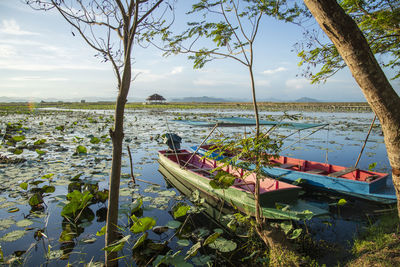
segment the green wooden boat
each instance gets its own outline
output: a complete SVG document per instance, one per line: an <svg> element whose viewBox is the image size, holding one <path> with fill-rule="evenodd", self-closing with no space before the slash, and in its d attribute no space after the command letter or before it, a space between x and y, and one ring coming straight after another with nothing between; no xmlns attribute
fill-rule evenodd
<svg viewBox="0 0 400 267"><path fill-rule="evenodd" d="M255 215L255 203L253 194L255 186L255 173L240 168L229 166L224 167L223 171L227 172L236 177L234 185L226 189L215 189L209 184L215 175L210 171L217 167L219 163L213 159L203 158L186 150L180 150L176 153L166 150L158 151L160 165L183 184L189 188L196 189L213 199L218 203L224 202L246 214L253 216ZM298 220L309 219L315 216L325 215L329 212L319 208L298 199L298 195L301 190L300 187L266 177L260 181L260 204L263 216L269 219L291 219Z"/></svg>

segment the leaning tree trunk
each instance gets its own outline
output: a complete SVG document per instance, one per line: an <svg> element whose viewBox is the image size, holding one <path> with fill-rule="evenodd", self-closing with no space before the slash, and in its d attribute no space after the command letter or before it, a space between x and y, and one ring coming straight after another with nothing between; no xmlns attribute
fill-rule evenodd
<svg viewBox="0 0 400 267"><path fill-rule="evenodd" d="M341 56L346 63L355 79L360 87L366 99L380 121L384 136L384 139L390 164L392 168L392 175L397 197L397 204L398 214L400 218L400 99L389 82L370 49L369 44L352 18L345 13L336 0L303 0L321 27L336 47Z"/></svg>
<svg viewBox="0 0 400 267"><path fill-rule="evenodd" d="M121 168L122 148L124 135L123 128L125 105L127 101L127 96L129 91L131 79L131 69L130 58L128 57L125 65L116 103L114 121L114 130L110 129L110 133L113 147L112 158L112 165L110 178L109 193L107 219L107 224L105 241L107 247L118 240L118 220L119 198L120 179L121 173ZM118 266L117 256L117 252L105 252L105 256L106 266Z"/></svg>

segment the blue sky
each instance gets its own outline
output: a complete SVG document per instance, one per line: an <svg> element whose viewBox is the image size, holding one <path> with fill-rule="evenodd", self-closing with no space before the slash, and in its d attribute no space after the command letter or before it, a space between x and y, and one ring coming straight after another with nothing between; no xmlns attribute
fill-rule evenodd
<svg viewBox="0 0 400 267"><path fill-rule="evenodd" d="M117 96L116 79L109 63L102 63L96 58L94 50L88 47L80 37L71 35L72 28L56 12L41 12L33 10L19 1L11 0L0 0L0 97L22 97L32 99L83 99L91 97L113 99ZM240 100L250 100L251 96L249 77L247 69L233 60L226 59L211 62L200 70L194 70L186 55L162 57L162 52L153 47L143 48L136 46L133 51L134 62L133 66L134 74L139 74L131 86L129 97L142 99L153 93L158 93L169 99L190 96L202 96L232 98ZM295 25L275 21L271 19L265 19L256 41L255 79L258 100L273 98L285 100L294 100L301 97L309 97L327 101L364 101L363 95L348 70L341 71L324 84L312 85L305 79L300 76L302 70L298 66L299 59L293 49L293 45L302 38L302 29ZM178 3L177 21L181 22L187 18L182 11L185 7ZM391 82L397 91L400 87L399 82Z"/></svg>

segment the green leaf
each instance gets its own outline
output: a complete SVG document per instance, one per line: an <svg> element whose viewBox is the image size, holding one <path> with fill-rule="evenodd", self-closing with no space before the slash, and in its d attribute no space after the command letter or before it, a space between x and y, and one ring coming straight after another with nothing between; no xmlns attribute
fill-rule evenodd
<svg viewBox="0 0 400 267"><path fill-rule="evenodd" d="M133 247L132 246L132 250L136 249L138 247L147 239L148 233L146 232L142 234L135 243Z"/></svg>
<svg viewBox="0 0 400 267"><path fill-rule="evenodd" d="M36 193L30 197L28 202L31 207L35 207L42 203L43 203L43 199L41 194L37 193Z"/></svg>
<svg viewBox="0 0 400 267"><path fill-rule="evenodd" d="M294 239L298 238L301 234L302 233L302 229L295 229L289 237L289 239Z"/></svg>
<svg viewBox="0 0 400 267"><path fill-rule="evenodd" d="M28 186L28 183L24 182L20 184L19 185L22 189L27 190Z"/></svg>
<svg viewBox="0 0 400 267"><path fill-rule="evenodd" d="M134 213L140 210L143 204L143 199L140 197L135 200L135 201L131 203L130 207L131 209L131 213Z"/></svg>
<svg viewBox="0 0 400 267"><path fill-rule="evenodd" d="M104 226L100 229L101 230L96 232L96 236L100 236L105 235L106 231L106 225Z"/></svg>
<svg viewBox="0 0 400 267"><path fill-rule="evenodd" d="M293 229L293 226L291 222L289 221L283 221L283 222L279 224L280 228L283 230L286 235Z"/></svg>
<svg viewBox="0 0 400 267"><path fill-rule="evenodd" d="M235 250L237 246L238 245L234 242L230 240L224 239L226 238L218 237L214 242L209 244L208 246L214 249L216 249L220 251L221 252L230 252Z"/></svg>
<svg viewBox="0 0 400 267"><path fill-rule="evenodd" d="M76 149L76 153L81 154L87 154L87 150L85 146L81 145L78 145Z"/></svg>
<svg viewBox="0 0 400 267"><path fill-rule="evenodd" d="M185 260L187 260L191 257L196 255L198 251L201 247L201 243L199 242L198 242L192 246L187 252L186 255Z"/></svg>
<svg viewBox="0 0 400 267"><path fill-rule="evenodd" d="M13 136L12 139L13 141L18 142L25 140L25 136L23 135L19 136Z"/></svg>
<svg viewBox="0 0 400 267"><path fill-rule="evenodd" d="M44 144L46 141L46 139L40 139L34 142L35 147L36 146L38 146Z"/></svg>
<svg viewBox="0 0 400 267"><path fill-rule="evenodd" d="M178 203L172 208L174 220L178 218L186 215L190 208L190 206L185 203L179 202L181 203Z"/></svg>
<svg viewBox="0 0 400 267"><path fill-rule="evenodd" d="M129 240L130 236L131 235L128 235L126 236L112 244L101 249L109 252L117 252L122 250L126 242Z"/></svg>
<svg viewBox="0 0 400 267"><path fill-rule="evenodd" d="M54 173L51 173L44 175L40 178L43 179L47 179L51 180L54 175Z"/></svg>
<svg viewBox="0 0 400 267"><path fill-rule="evenodd" d="M186 239L181 239L177 241L177 245L184 247L188 246L189 244L190 246L190 241Z"/></svg>
<svg viewBox="0 0 400 267"><path fill-rule="evenodd" d="M203 246L205 246L209 244L214 242L221 234L222 233L216 232L214 233L207 237L208 238L204 241Z"/></svg>
<svg viewBox="0 0 400 267"><path fill-rule="evenodd" d="M46 154L46 151L41 150L39 149L35 149L35 151L38 155L42 155Z"/></svg>
<svg viewBox="0 0 400 267"><path fill-rule="evenodd" d="M18 155L22 154L23 153L23 149L20 149L16 148L13 152L13 154Z"/></svg>
<svg viewBox="0 0 400 267"><path fill-rule="evenodd" d="M369 171L373 171L375 168L377 164L377 162L376 162L369 164L368 169Z"/></svg>
<svg viewBox="0 0 400 267"><path fill-rule="evenodd" d="M171 229L176 229L180 227L182 223L178 221L172 220L173 221L169 221L165 226L166 226Z"/></svg>
<svg viewBox="0 0 400 267"><path fill-rule="evenodd" d="M100 142L101 140L100 139L96 137L92 137L90 141L90 143L95 144L101 143Z"/></svg>
<svg viewBox="0 0 400 267"><path fill-rule="evenodd" d="M46 185L42 187L41 190L42 193L51 193L55 192L55 186L50 186Z"/></svg>
<svg viewBox="0 0 400 267"><path fill-rule="evenodd" d="M156 222L153 218L149 217L144 217L137 220L130 229L133 233L137 233L144 232L151 229L154 225L155 227Z"/></svg>
<svg viewBox="0 0 400 267"><path fill-rule="evenodd" d="M338 206L343 206L347 204L347 201L344 199L340 199L337 203Z"/></svg>

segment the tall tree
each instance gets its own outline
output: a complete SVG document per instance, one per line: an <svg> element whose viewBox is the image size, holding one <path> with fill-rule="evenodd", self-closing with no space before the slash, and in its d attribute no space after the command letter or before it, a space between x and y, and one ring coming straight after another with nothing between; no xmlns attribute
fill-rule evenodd
<svg viewBox="0 0 400 267"><path fill-rule="evenodd" d="M139 0L90 0L86 1L42 0L26 0L26 3L36 10L56 10L72 27L72 35L79 34L88 45L95 50L104 61L110 61L117 79L118 95L116 101L114 120L114 125L110 132L113 147L111 172L110 177L106 235L105 242L107 247L118 241L118 215L122 149L124 134L123 127L125 106L132 79L132 52L135 43L143 33L150 29L155 31L160 30L164 23L162 19L165 10L157 10L163 1L167 3L167 0L149 0L145 1ZM118 265L117 252L105 252L106 266L114 266ZM171 6L167 5L167 10Z"/></svg>
<svg viewBox="0 0 400 267"><path fill-rule="evenodd" d="M360 87L367 101L379 119L381 124L388 156L392 169L392 175L397 197L397 202L398 214L400 217L400 99L383 72L362 32L355 22L343 9L335 0L304 0L304 2L320 26L335 46L338 52L350 70L354 78Z"/></svg>

